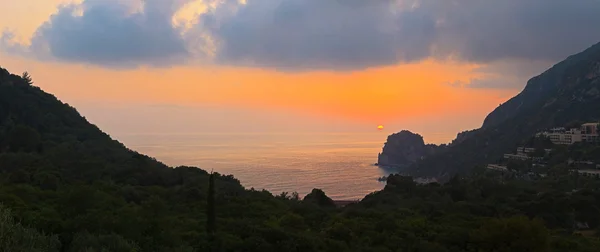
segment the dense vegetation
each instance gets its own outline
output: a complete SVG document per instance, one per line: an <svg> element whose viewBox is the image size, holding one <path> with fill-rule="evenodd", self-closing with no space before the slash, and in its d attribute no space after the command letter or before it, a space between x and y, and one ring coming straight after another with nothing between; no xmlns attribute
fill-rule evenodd
<svg viewBox="0 0 600 252"><path fill-rule="evenodd" d="M419 176L431 176L449 178L456 173L468 173L472 167L490 162L515 149L518 144L542 129L566 125L574 121L593 122L600 120L600 42L582 52L567 58L540 75L529 80L524 90L518 95L501 105L488 116L481 128L461 134L458 138L450 147L419 162L406 171Z"/></svg>
<svg viewBox="0 0 600 252"><path fill-rule="evenodd" d="M273 196L267 191L245 190L235 178L206 172L194 167L170 168L157 161L128 149L89 123L72 108L34 86L30 77L13 75L0 68L0 231L0 251L307 251L597 251L600 246L597 231L600 224L600 183L596 178L581 177L558 169L544 179L527 182L507 175L481 172L462 178L456 177L446 184L417 185L410 177L391 176L385 189L371 194L359 203L340 208L320 190L316 189L302 200L296 193Z"/></svg>

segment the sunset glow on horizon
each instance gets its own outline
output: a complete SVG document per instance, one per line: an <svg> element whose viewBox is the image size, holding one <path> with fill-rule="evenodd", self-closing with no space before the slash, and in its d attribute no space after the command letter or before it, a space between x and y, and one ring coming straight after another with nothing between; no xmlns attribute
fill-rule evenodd
<svg viewBox="0 0 600 252"><path fill-rule="evenodd" d="M462 65L445 65L432 61L374 69L350 73L323 72L283 73L261 69L218 67L206 69L190 67L171 69L145 69L118 71L68 64L52 64L9 57L10 61L4 66L19 72L28 71L37 79L36 84L67 102L76 104L93 101L123 104L168 104L182 106L215 106L251 108L261 111L286 111L300 116L305 115L339 118L358 123L384 122L388 124L403 120L413 121L445 114L472 116L470 127L476 127L486 114L518 90L471 89L449 85L453 82L468 83L471 78L477 78L481 75L473 72L474 66Z"/></svg>
<svg viewBox="0 0 600 252"><path fill-rule="evenodd" d="M147 108L142 110L150 118L167 117L152 106L175 106L191 108L224 108L239 111L251 111L257 120L227 118L227 126L243 129L242 125L278 125L299 130L335 121L343 126L341 131L368 130L369 125L386 125L386 130L399 131L407 127L452 134L460 131L479 127L487 113L520 91L528 79L574 51L565 51L552 58L545 57L545 51L535 52L525 58L501 48L487 47L494 39L479 48L474 44L465 49L464 43L471 43L469 30L460 30L454 26L451 13L463 13L460 6L449 5L445 8L434 8L438 2L426 0L417 5L412 0L396 1L390 6L380 2L349 7L339 3L307 1L305 5L279 2L243 1L233 2L190 0L140 1L54 0L48 1L25 0L9 2L0 13L0 22L6 30L0 41L1 66L13 72L29 71L39 87L80 108L87 117L100 124L107 123L107 119L98 115L102 106L120 108L143 105ZM413 17L418 11L440 16L433 26ZM512 12L508 5L497 3L497 16ZM329 18L346 21L348 26L325 21ZM477 4L460 3L464 8L485 8ZM301 15L313 10L313 20ZM199 119L204 121L223 120L215 117ZM340 39L331 42L324 33ZM516 51L532 47L524 43ZM297 123L281 118L283 113ZM103 24L112 20L123 25ZM107 39L104 43L94 43L98 38ZM297 13L295 18L281 13ZM397 8L397 12L388 13L389 8ZM97 13L116 16L108 18ZM451 124L440 123L452 119ZM280 22L268 23L277 18ZM139 38L129 36L138 33Z"/></svg>

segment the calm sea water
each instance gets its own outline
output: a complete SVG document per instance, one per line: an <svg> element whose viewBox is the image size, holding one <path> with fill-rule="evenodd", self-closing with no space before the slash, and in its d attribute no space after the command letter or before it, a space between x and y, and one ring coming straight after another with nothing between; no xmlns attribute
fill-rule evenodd
<svg viewBox="0 0 600 252"><path fill-rule="evenodd" d="M360 199L372 192L383 188L384 183L376 181L379 177L389 175L389 171L373 166L387 136L384 132L367 133L265 133L225 134L156 134L120 135L116 137L130 148L142 153L152 156L165 163L172 166L188 165L225 174L232 174L241 181L246 188L265 189L275 194L297 191L302 197L316 187L322 189L332 198L338 200L351 200Z"/></svg>

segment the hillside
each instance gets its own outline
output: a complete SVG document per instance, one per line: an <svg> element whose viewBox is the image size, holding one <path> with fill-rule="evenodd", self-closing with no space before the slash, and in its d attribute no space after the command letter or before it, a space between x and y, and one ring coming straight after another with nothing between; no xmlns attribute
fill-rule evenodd
<svg viewBox="0 0 600 252"><path fill-rule="evenodd" d="M0 202L11 209L24 224L31 224L47 233L60 234L62 244L69 244L76 234L93 233L97 234L126 233L125 237L150 246L172 248L183 239L179 236L170 237L163 225L180 225L184 222L198 222L203 217L165 222L173 208L186 204L189 209L184 212L196 211L201 216L207 189L208 173L201 169L190 167L171 168L154 159L131 150L101 131L91 124L72 107L33 85L28 78L12 74L0 67L0 174ZM217 187L222 195L237 195L245 192L239 181L231 176L216 175ZM155 215L157 211L163 211L164 216L158 216L153 219L145 219L141 216ZM159 236L174 240L167 243L155 243ZM105 237L109 243L124 238L119 236Z"/></svg>
<svg viewBox="0 0 600 252"><path fill-rule="evenodd" d="M489 161L497 158L503 153L509 151L521 142L541 129L558 126L563 126L574 121L596 121L600 119L600 43L580 53L569 57L540 75L529 80L523 91L519 94L500 106L488 115L480 129L470 132L467 137L463 137L444 152L429 157L410 168L413 173L422 176L445 176L459 172L465 172L477 165L482 165Z"/></svg>
<svg viewBox="0 0 600 252"><path fill-rule="evenodd" d="M196 176L207 177L208 172L198 169L173 169L154 159L131 150L109 136L90 123L72 107L61 102L55 97L28 83L19 76L11 74L5 69L0 68L0 155L0 169L4 172L27 172L32 177L39 173L44 173L56 181L90 183L96 181L107 180L119 184L147 186L173 186L181 184L183 179ZM228 182L239 183L234 180Z"/></svg>
<svg viewBox="0 0 600 252"><path fill-rule="evenodd" d="M517 116L522 113L526 114L532 111L538 111L543 112L549 109L548 105L556 100L565 99L571 99L576 102L588 102L593 99L599 94L598 75L600 75L600 43L599 43L578 54L571 56L559 63L540 75L530 79L522 92L497 108L486 117L483 124L483 128L492 127ZM559 104L568 110L568 104Z"/></svg>

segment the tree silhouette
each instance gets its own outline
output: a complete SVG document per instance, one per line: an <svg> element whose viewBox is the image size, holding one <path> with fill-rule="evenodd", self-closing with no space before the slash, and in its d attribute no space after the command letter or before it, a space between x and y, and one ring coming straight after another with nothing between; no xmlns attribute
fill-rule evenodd
<svg viewBox="0 0 600 252"><path fill-rule="evenodd" d="M27 84L32 85L33 83L33 81L30 74L26 71L21 75L23 76L21 76L23 80L27 82Z"/></svg>
<svg viewBox="0 0 600 252"><path fill-rule="evenodd" d="M335 202L325 194L325 192L320 189L319 189L314 188L309 194L304 197L303 201L306 202L310 203L323 207L335 207Z"/></svg>
<svg viewBox="0 0 600 252"><path fill-rule="evenodd" d="M215 204L215 200L214 175L212 171L209 177L209 182L207 202L207 224L206 228L207 228L208 239L209 251L214 251L214 243L216 227Z"/></svg>

